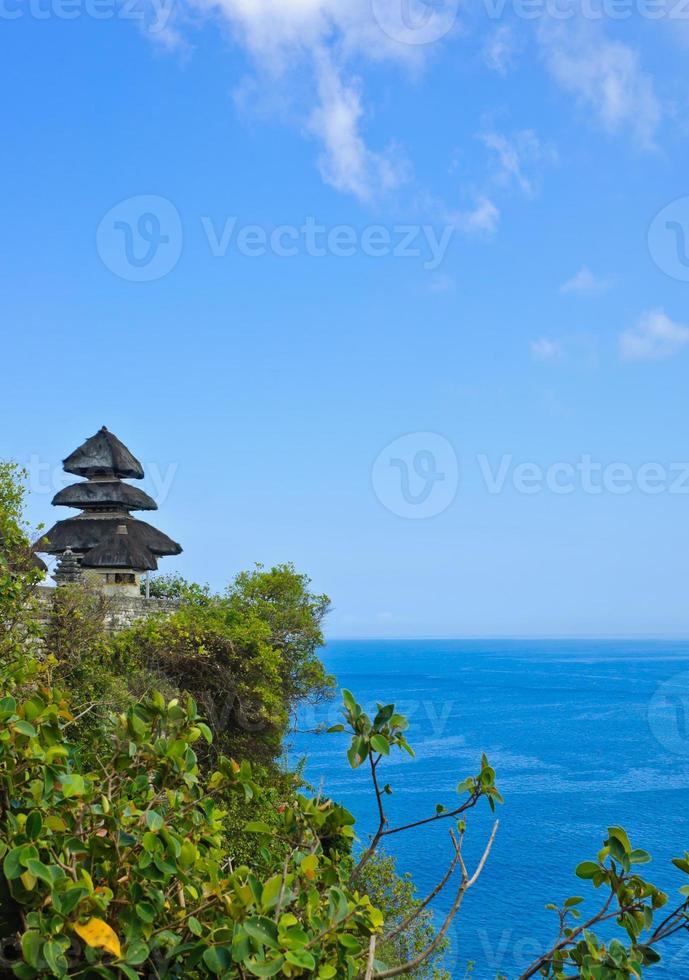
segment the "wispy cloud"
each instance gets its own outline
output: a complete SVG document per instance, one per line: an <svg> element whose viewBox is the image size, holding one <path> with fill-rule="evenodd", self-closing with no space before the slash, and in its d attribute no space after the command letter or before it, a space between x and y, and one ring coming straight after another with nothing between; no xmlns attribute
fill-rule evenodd
<svg viewBox="0 0 689 980"><path fill-rule="evenodd" d="M679 353L689 342L689 327L674 321L661 309L645 312L634 327L622 333L619 339L619 348L621 359L633 361L656 360L671 357Z"/></svg>
<svg viewBox="0 0 689 980"><path fill-rule="evenodd" d="M565 355L565 350L563 345L558 341L543 337L530 343L530 347L531 353L534 359L542 362L562 359Z"/></svg>
<svg viewBox="0 0 689 980"><path fill-rule="evenodd" d="M539 29L539 39L547 68L554 79L564 90L572 94L581 106L595 114L606 130L613 132L627 129L641 148L649 149L654 147L656 134L662 115L661 105L656 95L652 76L642 70L638 52L627 44L607 39L600 24L571 18L566 21L543 20Z"/></svg>
<svg viewBox="0 0 689 980"><path fill-rule="evenodd" d="M364 200L393 189L405 181L407 173L406 162L391 149L381 152L373 152L367 145L360 130L363 111L359 83L347 84L335 66L329 53L322 49L316 59L318 92L319 98L309 120L309 128L321 141L323 149L319 161L319 168L323 180L338 190L351 193Z"/></svg>
<svg viewBox="0 0 689 980"><path fill-rule="evenodd" d="M508 25L501 25L490 34L484 43L483 52L483 61L489 69L504 76L513 66L518 50L518 44L513 29Z"/></svg>
<svg viewBox="0 0 689 980"><path fill-rule="evenodd" d="M255 70L254 95L257 89L274 99L276 111L284 115L285 105L290 102L290 113L306 133L320 141L321 149L318 164L324 181L365 201L384 194L405 181L409 170L399 150L394 147L371 147L367 141L366 126L368 115L360 69L366 62L390 61L409 66L421 65L428 55L428 45L401 44L383 30L372 13L369 0L187 0L192 9L224 22L252 59Z"/></svg>
<svg viewBox="0 0 689 980"><path fill-rule="evenodd" d="M474 207L466 211L459 210L446 215L446 222L464 233L478 233L488 235L493 234L497 229L500 217L500 211L489 197L481 196L476 201Z"/></svg>
<svg viewBox="0 0 689 980"><path fill-rule="evenodd" d="M504 186L514 184L524 193L530 195L534 192L535 175L527 171L537 172L544 163L552 161L557 156L551 146L543 143L533 130L522 130L511 136L491 130L480 133L479 138L486 148L490 150L494 156L495 164L493 179Z"/></svg>
<svg viewBox="0 0 689 980"><path fill-rule="evenodd" d="M610 280L596 276L587 266L584 266L571 278L562 284L560 288L561 293L593 294L605 292L611 285Z"/></svg>

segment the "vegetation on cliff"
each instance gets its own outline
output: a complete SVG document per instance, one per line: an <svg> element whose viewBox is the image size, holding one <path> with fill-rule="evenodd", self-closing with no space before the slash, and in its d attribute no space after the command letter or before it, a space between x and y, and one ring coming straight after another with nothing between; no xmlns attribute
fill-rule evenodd
<svg viewBox="0 0 689 980"><path fill-rule="evenodd" d="M342 722L330 734L347 738L347 765L367 768L379 818L372 835L357 834L353 816L335 801L312 791L279 764L280 746L292 714L303 700L328 697L333 687L317 657L328 599L310 593L310 582L289 566L240 574L223 596L177 580L161 585L182 601L177 613L141 623L112 639L102 630L102 596L87 585L60 588L49 624L39 623L32 596L37 577L22 516L22 488L16 468L0 464L0 976L20 978L261 977L377 978L442 976L441 956L447 933L468 891L477 885L498 827L496 822L476 866L467 867L463 847L471 810L484 805L493 810L502 803L493 768L484 755L473 775L459 781L455 801L440 803L407 826L394 826L386 810L390 787L382 776L391 754L414 753L406 738L407 720L389 704L367 713L348 690L342 692ZM578 866L576 875L602 895L598 908L584 918L579 895L551 908L557 920L555 940L522 975L597 980L637 977L660 958L661 940L689 927L689 884L667 913L668 897L638 872L651 856L632 845L622 827L610 827L599 854ZM381 851L390 834L415 833L440 821L448 826L448 864L438 886L422 902ZM445 917L431 919L431 902L441 891L449 895ZM618 938L602 941L595 929L615 925ZM689 875L689 854L674 861L680 873Z"/></svg>

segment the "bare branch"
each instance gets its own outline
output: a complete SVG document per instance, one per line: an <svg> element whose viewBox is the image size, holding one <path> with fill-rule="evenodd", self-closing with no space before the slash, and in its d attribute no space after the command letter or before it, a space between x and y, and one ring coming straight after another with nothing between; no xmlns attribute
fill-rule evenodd
<svg viewBox="0 0 689 980"><path fill-rule="evenodd" d="M406 930L411 924L443 889L449 880L458 863L458 855L456 854L450 864L446 873L442 879L434 889L420 904L417 908L391 931L384 936L382 942L388 942L395 938L402 932Z"/></svg>
<svg viewBox="0 0 689 980"><path fill-rule="evenodd" d="M460 909L466 891L475 883L484 867L491 850L499 824L500 823L496 821L485 849L474 875L470 878L463 871L461 882L454 901L439 931L431 942L415 959L396 967L373 974L373 980L383 980L410 972L416 969L428 959L443 941L452 922ZM458 859L460 854L460 846L452 834L451 834Z"/></svg>

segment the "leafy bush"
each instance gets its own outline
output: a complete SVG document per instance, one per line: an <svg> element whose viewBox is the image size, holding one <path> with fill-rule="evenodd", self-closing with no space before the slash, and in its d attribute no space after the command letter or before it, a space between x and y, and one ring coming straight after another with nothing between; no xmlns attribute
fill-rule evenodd
<svg viewBox="0 0 689 980"><path fill-rule="evenodd" d="M299 702L316 701L331 695L333 682L326 673L316 653L324 641L320 626L330 604L326 596L312 594L308 577L298 574L292 566L284 565L266 571L260 567L237 576L224 595L213 595L207 588L188 584L178 577L170 578L159 591L181 600L178 612L140 621L114 640L115 657L153 673L162 682L192 694L201 706L222 749L265 763L281 753L282 737Z"/></svg>

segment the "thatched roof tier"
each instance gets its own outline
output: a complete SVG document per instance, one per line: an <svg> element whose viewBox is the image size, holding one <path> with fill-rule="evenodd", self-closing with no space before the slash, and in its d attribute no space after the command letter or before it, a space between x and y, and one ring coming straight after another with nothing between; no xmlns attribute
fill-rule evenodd
<svg viewBox="0 0 689 980"><path fill-rule="evenodd" d="M52 554L61 554L69 548L78 553L85 554L102 543L121 525L126 526L129 535L140 545L146 548L155 556L178 555L182 552L181 546L166 535L147 523L128 516L96 517L85 517L79 516L58 522L46 532L35 546L36 551Z"/></svg>
<svg viewBox="0 0 689 980"><path fill-rule="evenodd" d="M108 476L125 479L143 479L144 472L141 464L118 438L104 426L94 435L85 441L82 445L63 461L63 466L66 472L89 478L95 476Z"/></svg>
<svg viewBox="0 0 689 980"><path fill-rule="evenodd" d="M156 570L158 566L155 557L147 547L141 543L139 534L129 534L127 525L120 524L102 540L100 544L85 555L81 565L85 569L126 569L138 572Z"/></svg>
<svg viewBox="0 0 689 980"><path fill-rule="evenodd" d="M117 480L94 480L90 481L74 484L59 491L52 500L52 505L70 507L82 510L104 509L143 510L157 510L157 503L143 490Z"/></svg>

